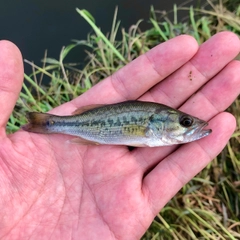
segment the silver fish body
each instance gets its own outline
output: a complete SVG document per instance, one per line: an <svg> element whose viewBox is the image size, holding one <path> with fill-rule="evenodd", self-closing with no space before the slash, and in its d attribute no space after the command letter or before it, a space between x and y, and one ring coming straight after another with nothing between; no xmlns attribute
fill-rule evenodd
<svg viewBox="0 0 240 240"><path fill-rule="evenodd" d="M210 134L211 130L202 129L207 126L207 122L182 112L161 104L151 102L131 101L103 106L84 111L79 114L68 116L59 116L42 113L29 113L27 117L30 122L21 128L27 131L39 133L60 133L67 134L79 137L79 142L87 144L103 144L124 145L142 147L146 146L150 147L163 146L190 142L204 137Z"/></svg>

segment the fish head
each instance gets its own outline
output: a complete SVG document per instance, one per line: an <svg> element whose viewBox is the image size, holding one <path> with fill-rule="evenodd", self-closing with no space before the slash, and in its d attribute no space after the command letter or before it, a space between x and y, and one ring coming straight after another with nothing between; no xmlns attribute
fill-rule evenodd
<svg viewBox="0 0 240 240"><path fill-rule="evenodd" d="M207 122L200 119L179 111L171 110L165 115L166 117L164 121L164 123L162 127L163 128L162 137L162 141L167 145L178 144L190 142L197 140L209 135L212 131L211 129L204 129L208 124Z"/></svg>

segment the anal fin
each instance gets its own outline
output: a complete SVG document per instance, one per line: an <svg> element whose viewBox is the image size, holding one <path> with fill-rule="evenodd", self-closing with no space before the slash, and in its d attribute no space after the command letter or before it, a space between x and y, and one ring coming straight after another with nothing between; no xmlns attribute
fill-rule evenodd
<svg viewBox="0 0 240 240"><path fill-rule="evenodd" d="M99 143L92 141L84 139L80 137L76 137L78 138L74 138L70 140L69 141L69 142L74 144L89 145L100 145Z"/></svg>

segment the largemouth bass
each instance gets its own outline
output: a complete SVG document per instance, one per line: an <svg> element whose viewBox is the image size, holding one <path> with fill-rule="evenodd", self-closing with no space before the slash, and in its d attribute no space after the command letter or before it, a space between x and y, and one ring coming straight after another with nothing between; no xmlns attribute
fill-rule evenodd
<svg viewBox="0 0 240 240"><path fill-rule="evenodd" d="M79 137L72 142L78 142L84 144L100 144L123 145L141 147L151 147L172 145L194 141L209 135L212 131L203 129L208 123L195 117L161 104L150 102L132 101L128 101L115 104L99 106L88 106L74 112L74 115L68 116L60 116L44 113L30 112L27 116L29 123L21 128L27 131L37 133L62 133Z"/></svg>

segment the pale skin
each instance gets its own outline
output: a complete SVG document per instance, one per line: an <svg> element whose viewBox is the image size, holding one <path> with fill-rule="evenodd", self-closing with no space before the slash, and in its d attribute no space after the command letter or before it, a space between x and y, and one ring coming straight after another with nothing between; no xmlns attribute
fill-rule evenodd
<svg viewBox="0 0 240 240"><path fill-rule="evenodd" d="M132 62L85 93L72 101L56 108L51 112L60 115L68 115L81 106L92 104L108 104L133 99L159 102L186 112L209 122L209 127L214 131L208 137L179 147L137 148L130 152L126 146L86 146L68 143L70 136L53 134L45 135L30 133L21 130L11 135L6 135L5 127L19 94L23 79L23 66L21 54L15 45L7 41L0 41L0 103L1 107L0 124L0 239L139 239L147 229L155 216L174 195L212 160L223 149L236 127L235 119L231 114L223 112L234 100L240 92L240 62L233 59L240 51L240 40L231 32L222 32L213 37L199 47L195 40L189 36L179 36L156 47Z"/></svg>

